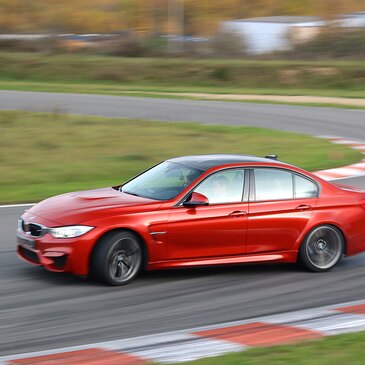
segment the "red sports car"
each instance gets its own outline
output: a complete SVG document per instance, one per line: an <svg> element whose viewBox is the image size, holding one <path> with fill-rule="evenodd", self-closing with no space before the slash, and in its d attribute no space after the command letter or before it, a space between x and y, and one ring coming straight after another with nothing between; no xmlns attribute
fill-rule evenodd
<svg viewBox="0 0 365 365"><path fill-rule="evenodd" d="M78 275L89 275L112 285L123 285L133 280L141 269L149 270L200 266L266 262L299 262L309 270L319 272L328 270L335 266L343 255L351 256L365 250L365 191L329 183L299 168L277 161L271 157L263 158L241 155L201 155L174 158L163 162L149 169L122 185L107 188L64 194L42 201L24 213L19 220L17 235L19 256L31 264L42 266L51 271L72 273Z"/></svg>

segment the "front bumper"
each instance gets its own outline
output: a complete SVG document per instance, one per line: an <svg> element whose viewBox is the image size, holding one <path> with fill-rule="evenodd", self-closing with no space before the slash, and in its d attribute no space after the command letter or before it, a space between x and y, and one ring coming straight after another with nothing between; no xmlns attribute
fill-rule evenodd
<svg viewBox="0 0 365 365"><path fill-rule="evenodd" d="M46 270L54 272L65 272L80 275L88 275L89 271L89 259L95 240L92 238L83 237L68 239L57 239L48 234L42 237L35 237L27 235L18 229L17 234L17 253L20 258L30 264L37 266L43 266Z"/></svg>
<svg viewBox="0 0 365 365"><path fill-rule="evenodd" d="M42 252L21 243L17 247L17 252L19 257L29 263L38 266L42 266L49 271L58 272L73 272L70 257L70 252L65 252L65 250L59 251L50 251Z"/></svg>

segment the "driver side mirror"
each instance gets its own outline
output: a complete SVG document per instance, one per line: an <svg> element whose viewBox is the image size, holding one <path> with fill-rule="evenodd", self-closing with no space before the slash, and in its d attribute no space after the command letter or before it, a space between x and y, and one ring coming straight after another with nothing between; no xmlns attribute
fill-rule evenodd
<svg viewBox="0 0 365 365"><path fill-rule="evenodd" d="M189 201L185 201L183 204L183 206L187 207L204 206L209 205L209 202L208 198L204 195L199 193L193 192Z"/></svg>

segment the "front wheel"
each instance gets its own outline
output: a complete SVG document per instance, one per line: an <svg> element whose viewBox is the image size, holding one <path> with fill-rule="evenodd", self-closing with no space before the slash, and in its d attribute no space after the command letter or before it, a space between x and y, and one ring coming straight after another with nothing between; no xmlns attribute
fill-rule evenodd
<svg viewBox="0 0 365 365"><path fill-rule="evenodd" d="M328 271L336 265L342 256L344 249L344 239L342 234L336 227L328 225L323 225L313 229L306 237L299 250L299 262L311 271L318 272Z"/></svg>
<svg viewBox="0 0 365 365"><path fill-rule="evenodd" d="M137 236L131 232L127 231L121 231L117 232L111 232L102 237L94 251L91 260L91 272L92 276L99 280L107 283L111 285L126 285L136 277L142 266L142 250L141 245Z"/></svg>

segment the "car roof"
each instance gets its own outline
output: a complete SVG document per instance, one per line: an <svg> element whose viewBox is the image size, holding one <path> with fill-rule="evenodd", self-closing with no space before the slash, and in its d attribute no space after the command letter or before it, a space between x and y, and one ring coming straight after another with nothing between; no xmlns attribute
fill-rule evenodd
<svg viewBox="0 0 365 365"><path fill-rule="evenodd" d="M289 166L288 164L269 158L265 158L247 155L223 154L210 154L206 155L199 155L185 156L169 159L168 161L181 164L198 169L206 171L207 170L214 167L240 163L271 163L275 165L280 165Z"/></svg>

